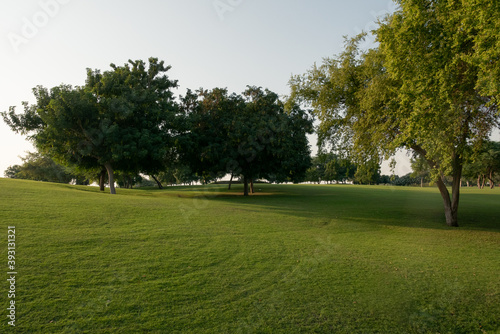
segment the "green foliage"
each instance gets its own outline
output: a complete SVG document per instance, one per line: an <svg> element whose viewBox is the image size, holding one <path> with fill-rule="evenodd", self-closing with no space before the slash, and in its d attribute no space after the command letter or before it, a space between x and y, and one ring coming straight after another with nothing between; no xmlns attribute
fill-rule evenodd
<svg viewBox="0 0 500 334"><path fill-rule="evenodd" d="M422 178L420 177L415 177L412 173L408 173L408 174L401 176L394 176L390 183L391 185L398 186L414 186L419 185L419 187L422 183Z"/></svg>
<svg viewBox="0 0 500 334"><path fill-rule="evenodd" d="M484 141L481 146L480 149L475 152L474 155L469 158L464 167L464 176L470 179L476 178L478 181L478 187L484 187L486 180L488 180L492 189L497 181L498 182L500 171L500 142L488 141Z"/></svg>
<svg viewBox="0 0 500 334"><path fill-rule="evenodd" d="M7 178L11 178L14 179L19 178L18 175L21 170L21 166L19 165L11 165L13 166L9 166L4 172L4 176Z"/></svg>
<svg viewBox="0 0 500 334"><path fill-rule="evenodd" d="M342 157L333 153L321 153L312 159L312 166L307 171L305 181L321 183L322 181L329 182L336 181L337 183L349 181L354 181L358 166L351 162L349 158Z"/></svg>
<svg viewBox="0 0 500 334"><path fill-rule="evenodd" d="M163 182L170 185L175 185L173 184L179 185L190 184L199 180L199 177L192 172L189 166L184 165L180 164L175 165L167 168L163 171L158 174L158 178L163 184Z"/></svg>
<svg viewBox="0 0 500 334"><path fill-rule="evenodd" d="M425 158L419 155L415 155L411 160L411 167L413 171L413 173L411 173L411 177L416 178L420 178L421 182L431 182L431 169Z"/></svg>
<svg viewBox="0 0 500 334"><path fill-rule="evenodd" d="M177 112L172 89L177 87L177 82L169 79L165 73L171 68L155 58L150 58L148 69L143 61L130 61L122 67L111 64L112 70L102 73L97 70L88 70L86 88L99 99L97 104L98 118L91 128L100 137L95 139L91 146L102 147L102 153L97 155L101 165L111 161L118 170L130 172L157 173L164 165L165 161L174 145L174 137L177 133L176 118Z"/></svg>
<svg viewBox="0 0 500 334"><path fill-rule="evenodd" d="M117 183L120 188L125 188L130 189L134 187L136 185L141 183L143 179L144 178L140 175L135 173L125 172L117 172L115 176L116 176L116 179L115 179Z"/></svg>
<svg viewBox="0 0 500 334"><path fill-rule="evenodd" d="M373 159L366 161L362 164L358 165L355 173L354 178L355 182L361 184L378 184L381 175L380 172L380 161L378 160Z"/></svg>
<svg viewBox="0 0 500 334"><path fill-rule="evenodd" d="M306 135L312 131L312 122L298 106L293 106L285 113L284 106L275 93L255 87L250 87L241 95L233 94L229 95L226 89L215 88L211 91L199 90L200 99L190 91L181 101L181 108L185 113L189 131L182 141L181 152L182 159L202 180L212 180L227 174L242 175L245 183L258 178L272 178L279 182L290 180L294 182L302 180L310 163L310 152Z"/></svg>
<svg viewBox="0 0 500 334"><path fill-rule="evenodd" d="M53 160L46 156L41 155L37 153L28 153L28 155L22 159L24 164L9 167L5 172L5 176L11 178L60 183L68 183L78 177L71 170L56 163Z"/></svg>
<svg viewBox="0 0 500 334"><path fill-rule="evenodd" d="M486 0L475 0L473 1L463 1L464 10L459 12L455 12L462 24L462 35L472 40L474 44L474 52L463 56L464 61L473 64L479 68L476 89L480 92L482 96L488 96L493 97L489 104L498 106L500 99L500 87L497 82L500 82L500 36L498 32L500 31L500 4L498 1Z"/></svg>
<svg viewBox="0 0 500 334"><path fill-rule="evenodd" d="M464 189L462 196L462 228L451 229L442 224L436 188L289 185L285 186L258 184L262 191L250 198L241 197L242 185L234 185L234 191L227 191L226 185L202 187L170 187L165 190L123 190L114 198L100 194L98 188L61 185L19 180L0 179L0 219L15 227L20 242L17 260L20 269L16 289L17 331L25 333L142 333L146 332L229 333L493 333L500 328L499 240L500 188L486 192L475 189Z"/></svg>
<svg viewBox="0 0 500 334"><path fill-rule="evenodd" d="M238 166L232 167L237 164L232 162L239 153L230 139L231 132L239 130L244 124L240 124L237 118L245 107L245 103L242 97L235 94L229 95L226 89L215 88L211 91L202 90L198 91L199 96L189 91L181 100L181 110L184 112L188 134L181 139L181 160L197 174L199 178L213 179L221 172L231 172Z"/></svg>
<svg viewBox="0 0 500 334"><path fill-rule="evenodd" d="M484 140L498 123L497 110L495 105L490 103L493 96L481 94L476 88L479 78L482 74L481 68L468 60L476 50L476 37L480 32L477 27L471 26L466 18L471 15L466 5L452 1L441 1L435 2L422 0L418 1L403 1L401 9L383 23L377 33L380 41L380 49L384 56L384 64L391 79L401 82L396 94L400 105L398 114L401 118L398 128L400 132L393 138L398 145L404 144L411 149L412 144L419 146L426 152L425 156L436 164L432 167L441 174L450 175L457 171L463 158L465 148L469 141Z"/></svg>
<svg viewBox="0 0 500 334"><path fill-rule="evenodd" d="M147 178L143 178L137 186L139 188L146 188L144 187L151 188L155 188L153 187L157 186L156 182Z"/></svg>
<svg viewBox="0 0 500 334"><path fill-rule="evenodd" d="M112 70L102 73L98 70L88 70L85 86L74 88L68 85L60 85L49 90L40 86L33 90L36 100L34 105L24 104L24 114L17 115L13 107L7 112L2 113L4 120L14 131L28 135L40 152L53 158L58 162L85 170L96 170L106 166L110 179L111 192L114 193L113 179L114 169L126 173L156 173L163 167L174 145L174 138L176 134L176 108L171 90L177 86L176 82L169 79L164 73L171 68L154 58L150 58L148 69L143 61L130 61L122 67L111 64Z"/></svg>

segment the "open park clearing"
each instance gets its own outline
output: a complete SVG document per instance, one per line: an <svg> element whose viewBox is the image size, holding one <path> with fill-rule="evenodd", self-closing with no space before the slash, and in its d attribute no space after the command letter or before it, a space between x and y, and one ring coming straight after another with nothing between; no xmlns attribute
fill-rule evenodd
<svg viewBox="0 0 500 334"><path fill-rule="evenodd" d="M459 211L459 228L447 227L444 220L442 199L436 188L335 185L258 185L256 195L243 198L241 184L229 191L222 185L119 190L116 196L100 193L98 188L6 179L0 179L0 215L5 237L1 254L7 254L7 226L16 226L16 329L26 333L119 333L158 332L209 333L497 333L500 329L500 189L463 188ZM6 328L8 318L4 317L2 327Z"/></svg>

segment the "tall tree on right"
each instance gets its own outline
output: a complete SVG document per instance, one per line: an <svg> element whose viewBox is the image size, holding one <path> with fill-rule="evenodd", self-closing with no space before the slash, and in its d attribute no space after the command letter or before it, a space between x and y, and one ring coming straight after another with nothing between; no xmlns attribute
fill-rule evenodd
<svg viewBox="0 0 500 334"><path fill-rule="evenodd" d="M433 179L437 184L443 199L447 226L458 226L458 209L460 193L460 180L467 146L472 144L473 149L479 149L482 143L499 124L498 103L499 94L498 83L499 66L498 47L500 42L499 19L499 5L493 0L482 0L466 2L453 0L399 0L400 9L383 19L375 33L379 43L377 48L366 51L359 49L360 36L347 41L345 51L337 58L325 60L321 67L314 66L306 75L293 77L291 83L292 92L291 99L309 103L313 107L322 123L320 127L321 137L344 143L359 157L378 154L389 158L398 148L406 148L423 157L430 167ZM443 180L445 176L453 176L451 195ZM494 52L488 47L497 47Z"/></svg>

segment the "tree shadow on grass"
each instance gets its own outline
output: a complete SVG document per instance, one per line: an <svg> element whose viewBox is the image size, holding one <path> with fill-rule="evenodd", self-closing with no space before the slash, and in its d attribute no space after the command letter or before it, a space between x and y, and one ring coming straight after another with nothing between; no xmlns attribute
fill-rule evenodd
<svg viewBox="0 0 500 334"><path fill-rule="evenodd" d="M342 221L363 222L367 224L421 228L458 230L446 226L444 214L443 201L437 189L433 188L422 189L418 188L381 187L359 186L265 186L261 192L245 198L237 193L220 192L206 198L211 200L222 201L246 210L264 210L286 216L293 216L306 219L319 226L328 224L335 221ZM461 197L459 212L459 230L485 230L493 232L500 232L500 199L500 193L464 193Z"/></svg>
<svg viewBox="0 0 500 334"><path fill-rule="evenodd" d="M423 188L335 185L268 185L256 184L256 194L244 198L242 185L234 185L230 191L225 185L167 187L161 190L152 188L144 189L118 189L118 194L158 197L173 197L199 199L224 202L250 213L267 211L284 216L302 217L314 225L325 226L335 221L363 222L367 224L406 227L457 230L446 226L442 198L436 188ZM459 230L485 230L500 233L500 191L481 191L465 189L461 195L459 211ZM95 187L56 184L60 187L87 192L102 193Z"/></svg>

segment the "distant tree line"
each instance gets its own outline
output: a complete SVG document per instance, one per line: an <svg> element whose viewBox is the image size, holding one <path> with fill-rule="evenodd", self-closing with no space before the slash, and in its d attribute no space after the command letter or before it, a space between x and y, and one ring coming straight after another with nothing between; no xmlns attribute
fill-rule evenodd
<svg viewBox="0 0 500 334"><path fill-rule="evenodd" d="M380 164L376 162L361 164L354 163L352 159L332 153L321 153L312 158L312 165L306 172L306 176L305 181L315 183L340 183L369 184L384 184L398 186L421 186L434 184L429 166L421 156L415 155L411 160L411 167L413 171L403 176L393 175L381 175L380 170ZM481 189L487 186L493 189L496 184L500 184L500 142L486 140L480 143L481 147L474 151L471 149L467 150L468 154L464 159L464 172L462 173L461 186L476 186ZM442 182L447 185L451 185L452 181L451 177L443 177Z"/></svg>
<svg viewBox="0 0 500 334"><path fill-rule="evenodd" d="M312 166L306 171L306 181L316 183L345 183L350 182L360 184L378 184L380 177L380 165L378 161L368 161L363 164L357 164L348 157L343 157L340 155L333 153L321 153L312 159Z"/></svg>

